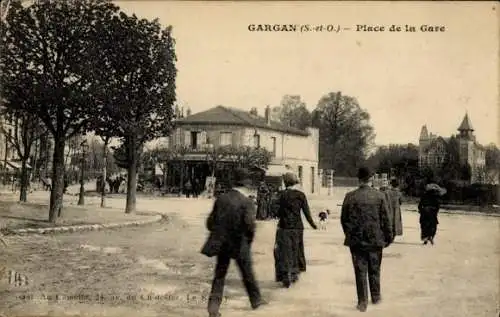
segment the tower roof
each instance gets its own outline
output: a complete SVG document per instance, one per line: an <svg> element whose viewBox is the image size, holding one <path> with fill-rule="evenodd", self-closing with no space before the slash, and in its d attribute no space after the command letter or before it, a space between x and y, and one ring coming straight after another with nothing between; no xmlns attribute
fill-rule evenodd
<svg viewBox="0 0 500 317"><path fill-rule="evenodd" d="M427 127L428 126L424 125L421 130L420 137L419 139L422 140L424 140L428 138L429 136L428 129L427 131Z"/></svg>
<svg viewBox="0 0 500 317"><path fill-rule="evenodd" d="M467 113L466 113L461 124L460 125L458 129L458 131L474 131L470 120Z"/></svg>

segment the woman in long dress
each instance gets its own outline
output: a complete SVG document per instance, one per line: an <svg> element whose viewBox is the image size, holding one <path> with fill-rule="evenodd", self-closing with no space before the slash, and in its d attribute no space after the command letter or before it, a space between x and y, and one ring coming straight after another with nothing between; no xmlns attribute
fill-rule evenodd
<svg viewBox="0 0 500 317"><path fill-rule="evenodd" d="M308 222L313 229L318 229L311 215L306 197L304 193L292 187L298 183L298 177L291 173L286 173L283 178L286 189L280 195L278 202L279 206L278 211L278 226L276 234L275 253L275 258L276 280L282 282L283 286L288 288L292 283L296 282L301 271L301 265L305 271L305 258L303 255L303 234L304 228L301 217L301 211L303 212Z"/></svg>
<svg viewBox="0 0 500 317"><path fill-rule="evenodd" d="M436 184L427 184L424 194L422 196L418 206L418 210L420 214L421 239L424 245L430 242L433 246L435 237L437 230L437 225L439 224L438 217L439 208L440 208L439 196L443 196L446 191L445 189L441 188Z"/></svg>

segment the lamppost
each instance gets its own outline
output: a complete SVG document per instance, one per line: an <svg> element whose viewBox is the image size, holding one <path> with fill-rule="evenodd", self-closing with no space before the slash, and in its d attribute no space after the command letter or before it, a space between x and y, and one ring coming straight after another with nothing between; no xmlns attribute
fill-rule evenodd
<svg viewBox="0 0 500 317"><path fill-rule="evenodd" d="M80 189L79 196L78 205L84 205L84 191L85 193L84 184L84 172L85 162L86 150L88 146L87 144L87 140L85 138L80 144L81 150L82 148L82 152L80 171Z"/></svg>

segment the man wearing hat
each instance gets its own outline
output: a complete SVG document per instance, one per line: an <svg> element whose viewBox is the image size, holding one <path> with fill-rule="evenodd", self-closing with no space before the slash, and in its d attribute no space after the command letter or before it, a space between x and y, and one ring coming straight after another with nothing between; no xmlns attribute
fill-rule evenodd
<svg viewBox="0 0 500 317"><path fill-rule="evenodd" d="M375 304L379 303L381 299L380 282L380 272L383 248L389 246L393 240L393 233L388 216L389 210L385 196L382 192L370 186L370 181L373 175L368 168L363 167L358 170L358 179L360 184L357 189L346 194L342 207L341 214L341 223L345 236L345 240L344 244L350 248L355 275L358 301L357 309L362 312L366 311L368 303L368 286L369 285L371 295L372 303ZM368 285L367 284L367 274L368 276Z"/></svg>
<svg viewBox="0 0 500 317"><path fill-rule="evenodd" d="M225 279L231 259L235 259L240 271L252 308L256 309L267 302L262 300L260 291L254 275L251 254L251 245L254 238L256 225L256 214L255 205L251 198L248 188L251 183L249 170L240 168L235 171L235 185L232 189L221 195L216 199L212 211L207 220L206 225L211 234L200 252L209 257L217 256L217 260L211 292L208 303L209 317L218 317L223 294Z"/></svg>

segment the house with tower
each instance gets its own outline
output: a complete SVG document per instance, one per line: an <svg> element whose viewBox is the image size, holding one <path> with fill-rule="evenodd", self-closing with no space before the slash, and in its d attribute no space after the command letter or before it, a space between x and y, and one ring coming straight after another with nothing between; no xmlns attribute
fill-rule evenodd
<svg viewBox="0 0 500 317"><path fill-rule="evenodd" d="M458 154L460 165L464 166L469 165L471 169L471 177L470 182L475 183L479 181L478 170L485 166L486 162L486 149L482 145L478 143L474 134L474 129L467 112L457 130L460 132L454 136L458 142ZM441 168L447 155L451 138L447 138L430 133L426 125L424 125L421 130L419 140L419 167Z"/></svg>

